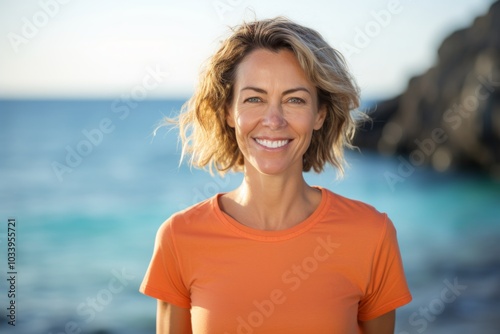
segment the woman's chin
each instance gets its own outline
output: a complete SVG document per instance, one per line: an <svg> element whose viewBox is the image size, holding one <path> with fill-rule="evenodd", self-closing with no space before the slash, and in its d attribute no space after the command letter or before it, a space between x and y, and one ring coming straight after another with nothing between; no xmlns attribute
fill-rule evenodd
<svg viewBox="0 0 500 334"><path fill-rule="evenodd" d="M294 170L302 171L302 166L294 166L288 163L281 161L256 161L252 164L251 169L254 169L257 173L265 175L275 175L275 176L287 174L287 175Z"/></svg>

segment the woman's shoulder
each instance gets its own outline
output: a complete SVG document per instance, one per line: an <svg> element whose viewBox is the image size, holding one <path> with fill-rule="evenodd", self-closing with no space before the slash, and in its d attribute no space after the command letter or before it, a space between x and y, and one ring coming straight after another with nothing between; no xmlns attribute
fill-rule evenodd
<svg viewBox="0 0 500 334"><path fill-rule="evenodd" d="M183 230L196 228L201 222L205 223L216 218L214 201L216 201L216 196L215 196L192 205L186 208L176 212L166 219L160 227L160 231L183 231Z"/></svg>
<svg viewBox="0 0 500 334"><path fill-rule="evenodd" d="M360 223L381 225L385 225L389 220L386 213L381 212L372 205L360 200L350 198L339 194L327 189L325 189L328 199L329 210L331 211L334 216L343 218L344 219L354 220Z"/></svg>

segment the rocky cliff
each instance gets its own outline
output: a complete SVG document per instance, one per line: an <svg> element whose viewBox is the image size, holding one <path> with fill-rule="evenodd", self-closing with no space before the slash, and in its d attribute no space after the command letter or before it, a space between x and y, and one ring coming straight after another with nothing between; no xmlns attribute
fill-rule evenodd
<svg viewBox="0 0 500 334"><path fill-rule="evenodd" d="M442 171L457 168L474 168L486 171L496 178L500 178L500 1L496 1L486 15L476 18L472 26L455 32L445 39L439 49L437 63L425 73L410 80L407 89L401 95L389 100L378 103L371 114L372 122L364 124L356 136L355 144L361 148L373 149L385 154L396 154L404 158L406 162L414 166L430 165L437 170Z"/></svg>

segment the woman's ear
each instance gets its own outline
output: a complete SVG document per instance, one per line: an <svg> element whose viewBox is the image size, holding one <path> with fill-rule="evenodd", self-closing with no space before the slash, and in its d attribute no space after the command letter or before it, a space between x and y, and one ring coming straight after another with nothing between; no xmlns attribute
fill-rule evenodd
<svg viewBox="0 0 500 334"><path fill-rule="evenodd" d="M318 130L321 129L327 114L327 109L326 104L322 104L319 108L318 111L314 125L314 130Z"/></svg>

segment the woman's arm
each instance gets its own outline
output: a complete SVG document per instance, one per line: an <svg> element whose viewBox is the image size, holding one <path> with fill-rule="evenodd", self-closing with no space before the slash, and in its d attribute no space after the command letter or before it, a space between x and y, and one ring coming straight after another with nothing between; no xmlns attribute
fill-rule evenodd
<svg viewBox="0 0 500 334"><path fill-rule="evenodd" d="M158 299L157 309L156 332L158 334L192 334L191 322L190 309L186 308L182 308L165 302Z"/></svg>
<svg viewBox="0 0 500 334"><path fill-rule="evenodd" d="M360 326L363 334L394 334L395 324L395 309L381 316L371 320L363 322L360 322Z"/></svg>

